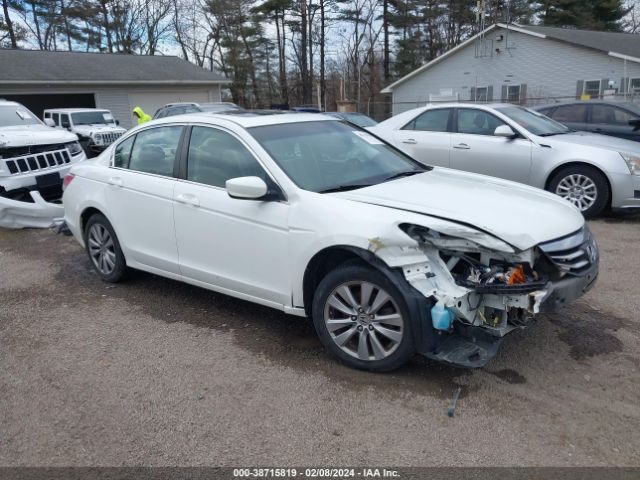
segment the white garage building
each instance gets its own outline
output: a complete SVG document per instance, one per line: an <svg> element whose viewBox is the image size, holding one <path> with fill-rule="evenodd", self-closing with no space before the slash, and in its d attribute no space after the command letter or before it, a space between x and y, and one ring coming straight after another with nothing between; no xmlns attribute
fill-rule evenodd
<svg viewBox="0 0 640 480"><path fill-rule="evenodd" d="M156 110L167 103L188 101L199 102L220 101L222 87L230 82L221 75L207 70L174 56L153 56L114 54L0 49L0 98L21 102L41 118L44 108L95 107L109 109L124 128L132 126L131 110L139 105L146 113L153 115Z"/></svg>

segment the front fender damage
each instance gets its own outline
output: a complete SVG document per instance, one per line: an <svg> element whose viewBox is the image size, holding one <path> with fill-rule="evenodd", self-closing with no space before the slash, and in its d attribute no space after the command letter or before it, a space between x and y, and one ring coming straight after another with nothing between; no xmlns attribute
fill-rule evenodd
<svg viewBox="0 0 640 480"><path fill-rule="evenodd" d="M542 281L517 288L501 284L492 286L467 284L461 285L460 276L451 272L459 261L454 255L447 255L442 252L478 250L479 261L488 267L494 263L525 264L533 265L535 261L533 250L517 253L509 246L480 232L462 238L470 229L463 226L445 231L439 226L439 231L445 234L442 238L418 241L406 234L397 226L383 236L369 239L368 249L390 267L401 271L405 281L426 298L432 300L427 305L440 301L453 312L455 318L448 330L437 330L431 323L431 314L423 316L423 338L431 339L418 351L431 358L465 367L480 367L494 356L503 337L514 329L527 327L535 314L539 312L541 303L548 293Z"/></svg>

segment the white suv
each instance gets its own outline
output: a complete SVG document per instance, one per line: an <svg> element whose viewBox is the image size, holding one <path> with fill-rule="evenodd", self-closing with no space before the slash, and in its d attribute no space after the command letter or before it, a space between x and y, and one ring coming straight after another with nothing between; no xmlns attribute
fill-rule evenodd
<svg viewBox="0 0 640 480"><path fill-rule="evenodd" d="M319 114L250 115L193 113L150 122L132 130L97 158L74 167L67 178L64 196L65 220L76 239L85 246L98 275L109 283L121 280L129 268L144 270L299 315L311 317L322 342L339 358L358 369L387 370L400 366L417 351L433 359L469 367L480 367L493 356L505 333L527 326L536 312L561 306L579 297L593 285L598 271L598 248L578 210L555 195L520 184L451 170L424 166L355 125Z"/></svg>
<svg viewBox="0 0 640 480"><path fill-rule="evenodd" d="M65 131L54 130L46 126L30 111L18 103L0 100L0 227L16 228L28 226L43 227L49 226L54 216L61 216L61 206L46 202L60 199L63 178L69 170L72 164L86 158L75 134Z"/></svg>
<svg viewBox="0 0 640 480"><path fill-rule="evenodd" d="M80 143L88 157L92 157L97 155L103 151L112 143L125 133L126 129L119 127L119 123L113 116L109 110L104 109L84 108L68 108L64 109L48 109L44 111L44 120L45 124L54 127L68 130L78 135Z"/></svg>

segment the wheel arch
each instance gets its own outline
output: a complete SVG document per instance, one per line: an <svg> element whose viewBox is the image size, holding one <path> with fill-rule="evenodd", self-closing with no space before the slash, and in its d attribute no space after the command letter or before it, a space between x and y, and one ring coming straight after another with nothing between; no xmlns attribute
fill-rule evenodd
<svg viewBox="0 0 640 480"><path fill-rule="evenodd" d="M89 219L95 214L100 214L107 218L105 214L99 209L93 206L89 206L84 209L80 215L80 229L82 234L84 235L86 225Z"/></svg>
<svg viewBox="0 0 640 480"><path fill-rule="evenodd" d="M342 264L353 261L359 261L380 270L388 269L385 263L373 253L367 250L357 247L349 245L335 245L323 249L317 252L309 261L305 269L303 277L303 295L304 309L307 316L311 318L311 311L315 290L324 277L331 271Z"/></svg>
<svg viewBox="0 0 640 480"><path fill-rule="evenodd" d="M566 168L576 166L585 166L596 170L603 175L608 185L609 191L607 202L608 208L611 204L612 198L612 184L610 178L604 170L598 166L586 161L578 160L570 161L559 165L554 168L547 176L544 187L545 190L549 191L550 184L553 178L557 173Z"/></svg>

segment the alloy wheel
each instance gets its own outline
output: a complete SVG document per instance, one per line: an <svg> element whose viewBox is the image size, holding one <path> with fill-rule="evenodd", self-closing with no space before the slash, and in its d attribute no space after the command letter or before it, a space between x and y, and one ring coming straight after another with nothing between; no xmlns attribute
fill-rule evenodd
<svg viewBox="0 0 640 480"><path fill-rule="evenodd" d="M87 238L90 256L96 268L104 275L110 275L114 271L116 264L116 253L114 241L111 235L105 226L99 223L95 223L90 228Z"/></svg>
<svg viewBox="0 0 640 480"><path fill-rule="evenodd" d="M579 210L584 212L594 205L598 196L597 188L595 182L587 176L580 174L571 174L561 179L556 188L556 194L567 200L576 206Z"/></svg>
<svg viewBox="0 0 640 480"><path fill-rule="evenodd" d="M324 322L330 337L340 349L349 355L364 361L382 360L392 354L398 347L402 341L404 326L404 319L398 306L391 296L382 288L372 283L363 281L355 281L341 284L331 292L326 301L324 311Z"/></svg>

